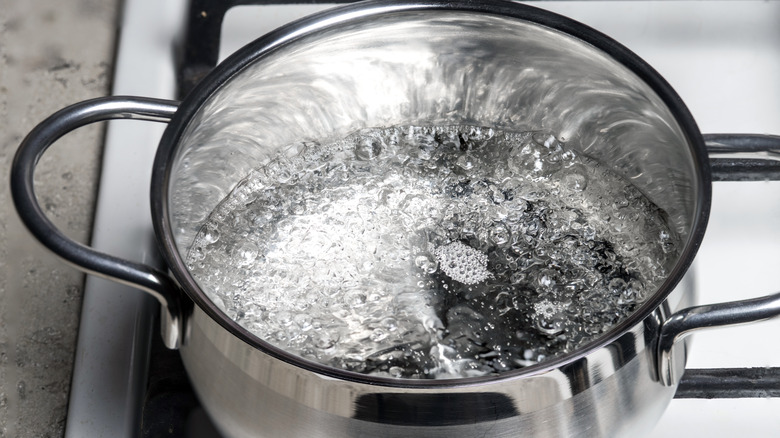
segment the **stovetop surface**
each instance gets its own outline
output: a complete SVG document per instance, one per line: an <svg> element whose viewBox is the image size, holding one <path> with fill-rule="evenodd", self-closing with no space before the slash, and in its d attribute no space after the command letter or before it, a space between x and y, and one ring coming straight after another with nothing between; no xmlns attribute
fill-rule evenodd
<svg viewBox="0 0 780 438"><path fill-rule="evenodd" d="M751 1L589 2L531 2L534 6L546 8L583 22L622 42L656 68L682 96L703 132L780 133L780 34L780 2ZM715 183L710 224L696 262L699 302L708 303L765 295L780 289L776 268L780 263L780 227L775 227L780 214L780 183L757 183ZM173 98L172 60L148 61L142 56L154 51L168 52L177 27L165 23L163 17L177 22L185 6L182 0L167 1L163 12L147 12L144 8L157 7L153 0L127 0L126 21L118 64L133 73L117 73L114 93ZM650 436L700 436L723 437L747 434L772 437L780 427L780 399L727 399L721 400L675 399ZM68 420L68 436L135 436L139 419L131 407L122 408L124 401L142 399L130 370L120 367L119 378L128 382L124 394L114 395L87 376L104 374L116 379L116 371L104 372L118 363L109 353L90 350L80 345L80 355L95 358L98 363L74 374L74 394L87 407L79 407L71 396L72 414ZM780 345L771 339L780 329L780 320L695 334L689 368L780 366ZM146 204L148 178L144 175L123 175L122 187L133 187L141 193L130 197L134 222L122 226L124 218L100 211L103 199L128 201L128 195L109 192L118 184L109 182L104 177L127 165L127 148L140 162L136 166L151 168L151 157L161 130L155 125L142 135L139 127L128 128L133 133L122 133L112 126L113 137L129 136L152 146L144 151L108 143L95 230L99 235L103 222L110 222L110 234L122 234L123 228L131 230L131 241L137 242L139 234L151 237ZM243 6L232 9L226 16L220 54L222 58L247 42L287 21L320 9L328 5L289 5L281 6ZM122 311L106 310L111 306L101 304L98 316L119 327L100 325L98 331L124 330L138 323L140 316L128 315L126 302ZM182 423L197 436L215 436L194 400L182 396L196 414ZM143 359L145 354L138 337L159 336L151 327L131 340L134 346L122 357ZM108 283L93 281L95 288L84 301L87 307L100 297L113 296ZM125 420L98 420L95 411L102 408L115 417L117 411L127 411ZM129 251L125 256L153 260L153 247ZM95 343L113 343L94 334L79 334ZM176 358L154 350L150 357L166 357L176 366ZM135 33L141 42L131 43L124 36ZM143 297L132 304L140 309L147 305ZM108 250L115 250L124 243L111 243ZM186 379L177 381L172 384L186 386ZM155 84L155 78L162 78L164 84Z"/></svg>

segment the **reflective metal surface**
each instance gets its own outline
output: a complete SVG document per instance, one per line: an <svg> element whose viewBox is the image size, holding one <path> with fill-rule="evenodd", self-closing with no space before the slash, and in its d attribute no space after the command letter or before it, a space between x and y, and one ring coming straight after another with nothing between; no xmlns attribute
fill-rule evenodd
<svg viewBox="0 0 780 438"><path fill-rule="evenodd" d="M131 119L162 122L167 122L177 109L177 102L131 97L109 97L96 99L75 104L56 113L40 124L24 139L15 156L11 175L12 193L17 210L34 236L56 254L85 272L139 288L155 297L162 307L162 328L164 341L171 348L178 348L183 330L182 306L180 302L182 295L177 285L167 274L149 266L124 260L98 251L74 241L63 234L48 220L35 195L33 178L35 167L41 155L60 137L77 128L91 123L113 119Z"/></svg>
<svg viewBox="0 0 780 438"><path fill-rule="evenodd" d="M705 305L687 308L673 315L664 321L659 340L658 368L661 381L665 386L676 385L682 375L682 367L678 364L682 362L673 357L675 344L687 336L698 330L760 321L780 315L780 293L769 296L735 302Z"/></svg>
<svg viewBox="0 0 780 438"><path fill-rule="evenodd" d="M780 136L767 135L727 134L709 134L704 136L709 153L713 177L713 181L773 181L780 180Z"/></svg>
<svg viewBox="0 0 780 438"><path fill-rule="evenodd" d="M230 437L321 437L344 436L378 437L525 436L552 437L571 436L637 436L651 429L674 394L674 387L665 387L657 382L653 362L654 352L651 344L657 336L660 314L654 314L608 345L583 358L537 375L494 380L478 384L458 384L406 387L402 384L387 386L324 376L274 358L232 336L201 311L195 310L190 341L181 349L188 373L193 380L200 399L222 432ZM684 354L683 344L677 344L678 353Z"/></svg>
<svg viewBox="0 0 780 438"><path fill-rule="evenodd" d="M685 281L667 301L663 300L687 268L702 232L709 200L708 164L699 132L670 88L647 66L619 48L609 55L595 46L612 47L611 42L560 18L505 2L408 4L375 2L303 22L260 39L223 63L184 103L162 140L153 181L163 191L152 198L166 254L176 276L197 302L189 336L181 352L197 393L221 431L228 436L516 436L518 431L536 436L619 436L649 430L673 395L675 387L660 385L656 371L656 340L666 315L691 303L692 289ZM494 377L425 382L382 378L334 370L297 358L259 340L227 318L204 296L182 262L196 229L217 204L248 171L267 162L279 149L294 142L337 138L365 126L462 123L516 130L545 129L557 133L572 146L614 168L664 208L687 243L684 256L663 289L636 315L590 348L526 370ZM684 343L677 343L675 358L685 364ZM562 28L582 38L568 37Z"/></svg>

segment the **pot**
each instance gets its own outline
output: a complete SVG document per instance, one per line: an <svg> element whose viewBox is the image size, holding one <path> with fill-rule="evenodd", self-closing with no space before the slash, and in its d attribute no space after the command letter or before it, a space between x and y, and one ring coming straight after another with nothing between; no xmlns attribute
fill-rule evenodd
<svg viewBox="0 0 780 438"><path fill-rule="evenodd" d="M707 136L719 173L712 174L705 141L681 99L649 65L608 37L565 17L508 1L389 2L370 1L342 7L298 21L256 40L222 63L181 103L134 97L111 97L79 103L56 113L33 130L22 143L13 163L11 182L16 208L33 235L54 252L83 271L135 286L155 296L162 306L162 335L167 347L179 349L194 387L208 413L225 436L427 436L622 436L650 430L673 396L685 367L685 336L696 329L760 320L780 314L780 295L718 305L693 307L694 293L688 271L706 229L712 179L777 178L780 172L772 160L761 160L761 152L779 149L777 136ZM522 369L491 376L438 380L393 379L344 371L302 359L255 336L224 314L204 293L187 268L184 258L205 218L249 171L267 162L285 145L316 139L339 138L365 127L438 124L488 126L509 131L546 130L630 181L668 215L669 223L681 237L681 253L665 281L636 311L605 334L572 352ZM119 117L168 122L154 163L151 196L154 231L171 273L103 254L68 239L47 220L33 192L33 172L38 159L57 138L85 124Z"/></svg>

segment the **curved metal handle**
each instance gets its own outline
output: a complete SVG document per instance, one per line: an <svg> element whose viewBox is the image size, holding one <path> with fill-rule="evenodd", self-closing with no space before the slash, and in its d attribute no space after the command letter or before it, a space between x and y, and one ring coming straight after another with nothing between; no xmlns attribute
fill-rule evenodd
<svg viewBox="0 0 780 438"><path fill-rule="evenodd" d="M780 293L763 297L739 301L692 307L679 311L666 320L661 327L657 358L658 362L659 378L664 385L670 386L678 382L684 371L683 364L676 362L673 356L673 348L676 343L695 331L713 327L720 327L759 321L780 316ZM711 134L704 136L710 159L714 181L751 181L780 180L780 136L745 134Z"/></svg>
<svg viewBox="0 0 780 438"><path fill-rule="evenodd" d="M713 181L749 181L780 180L780 136L751 134L710 134L703 135L710 160Z"/></svg>
<svg viewBox="0 0 780 438"><path fill-rule="evenodd" d="M155 297L162 306L162 322L161 329L165 345L171 348L179 348L184 332L184 316L182 302L183 296L177 283L165 273L150 266L121 259L98 251L74 241L64 235L46 216L39 204L34 191L34 170L44 152L58 139L72 130L95 122L116 119L132 119L163 122L168 122L177 109L177 102L156 99L114 96L95 99L75 104L55 113L35 127L22 142L13 160L10 183L13 200L19 216L35 238L50 250L70 264L88 273L106 278L141 289Z"/></svg>
<svg viewBox="0 0 780 438"><path fill-rule="evenodd" d="M675 344L695 331L708 328L721 327L766 320L780 315L780 293L759 298L739 301L691 307L677 312L664 322L662 326L659 341L659 376L664 386L671 386L681 378L682 372L674 366L673 349Z"/></svg>

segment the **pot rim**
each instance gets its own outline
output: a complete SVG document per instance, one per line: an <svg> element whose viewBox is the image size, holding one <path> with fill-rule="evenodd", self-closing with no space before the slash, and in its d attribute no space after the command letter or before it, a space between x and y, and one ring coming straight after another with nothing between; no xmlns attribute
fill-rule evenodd
<svg viewBox="0 0 780 438"><path fill-rule="evenodd" d="M665 304L666 299L688 270L704 236L711 202L711 178L709 161L702 136L692 116L682 100L661 75L640 57L610 37L586 25L558 14L531 6L500 0L473 2L465 0L449 1L410 1L370 0L338 7L292 22L257 39L240 49L217 66L184 98L162 136L154 162L151 184L152 221L161 250L172 273L194 303L223 328L252 347L280 360L318 374L349 381L400 388L417 388L458 387L539 375L576 361L612 343ZM547 27L589 44L609 56L636 75L656 93L674 116L693 153L695 180L697 184L696 206L692 220L691 231L675 266L666 280L653 295L627 318L602 335L573 352L547 360L535 365L488 376L450 379L404 379L374 376L330 367L292 354L260 339L223 313L204 293L189 273L173 238L168 201L171 166L179 141L192 118L206 101L234 76L254 62L303 37L319 31L386 14L432 10L475 13L513 18Z"/></svg>

